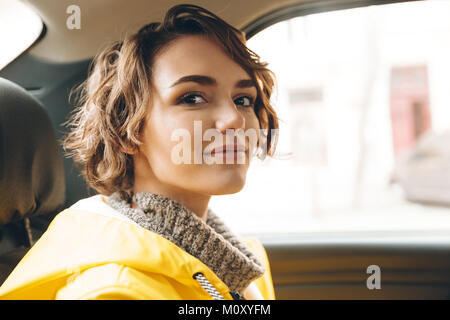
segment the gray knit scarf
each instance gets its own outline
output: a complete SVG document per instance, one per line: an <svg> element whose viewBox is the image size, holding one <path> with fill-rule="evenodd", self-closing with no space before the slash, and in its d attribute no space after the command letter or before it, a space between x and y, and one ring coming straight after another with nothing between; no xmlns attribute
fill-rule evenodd
<svg viewBox="0 0 450 320"><path fill-rule="evenodd" d="M262 264L244 243L239 240L212 210L208 208L206 223L186 207L171 199L161 195L144 192L137 193L131 197L122 192L117 192L108 197L109 205L144 228L156 233L170 241L205 264L227 285L230 290L236 292L242 296L243 290L254 280L262 275L265 270ZM138 209L131 208L131 200L140 208Z"/></svg>

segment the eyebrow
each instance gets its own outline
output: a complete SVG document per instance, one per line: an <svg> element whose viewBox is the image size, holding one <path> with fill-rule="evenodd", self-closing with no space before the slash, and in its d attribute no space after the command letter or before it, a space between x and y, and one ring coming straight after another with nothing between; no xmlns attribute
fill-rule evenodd
<svg viewBox="0 0 450 320"><path fill-rule="evenodd" d="M217 81L213 78L208 76L198 75L188 75L190 76L185 76L179 79L170 86L173 87L183 83L189 82L193 82L197 83L201 85L208 85L212 86L217 85ZM253 80L249 79L242 79L244 80L240 80L234 85L238 88L247 88L256 87L255 83Z"/></svg>

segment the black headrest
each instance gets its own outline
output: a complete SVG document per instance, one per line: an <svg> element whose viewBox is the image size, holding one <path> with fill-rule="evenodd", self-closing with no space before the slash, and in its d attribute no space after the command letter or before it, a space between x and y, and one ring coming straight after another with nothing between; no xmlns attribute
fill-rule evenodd
<svg viewBox="0 0 450 320"><path fill-rule="evenodd" d="M56 139L51 122L46 112L41 104L25 90L17 85L7 80L0 78L0 225L37 215L41 215L51 213L63 204L65 195L65 186L63 165L61 152Z"/></svg>

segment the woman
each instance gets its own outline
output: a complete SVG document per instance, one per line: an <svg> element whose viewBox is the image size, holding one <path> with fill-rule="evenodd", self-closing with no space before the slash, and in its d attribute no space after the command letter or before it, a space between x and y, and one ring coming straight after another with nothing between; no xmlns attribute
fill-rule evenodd
<svg viewBox="0 0 450 320"><path fill-rule="evenodd" d="M0 296L5 299L212 299L250 299L273 298L273 289L264 248L255 240L244 242L233 234L207 206L212 195L236 193L243 188L250 160L255 153L272 155L274 148L273 130L278 128L277 117L269 102L274 81L271 73L253 52L247 49L241 33L207 10L191 5L181 5L170 8L162 23L149 23L137 33L108 47L95 58L92 71L83 87L82 102L71 119L71 130L64 144L80 165L86 180L100 194L80 201L58 215L41 238L18 265L0 289Z"/></svg>

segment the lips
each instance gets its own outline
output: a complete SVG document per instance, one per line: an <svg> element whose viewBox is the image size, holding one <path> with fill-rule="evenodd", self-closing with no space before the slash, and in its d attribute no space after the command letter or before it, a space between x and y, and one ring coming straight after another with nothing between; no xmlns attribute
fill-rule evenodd
<svg viewBox="0 0 450 320"><path fill-rule="evenodd" d="M230 153L245 152L246 150L244 146L242 145L224 145L226 146L219 147L212 150L211 152L205 154L213 156L216 154L221 153L225 154L228 153Z"/></svg>

